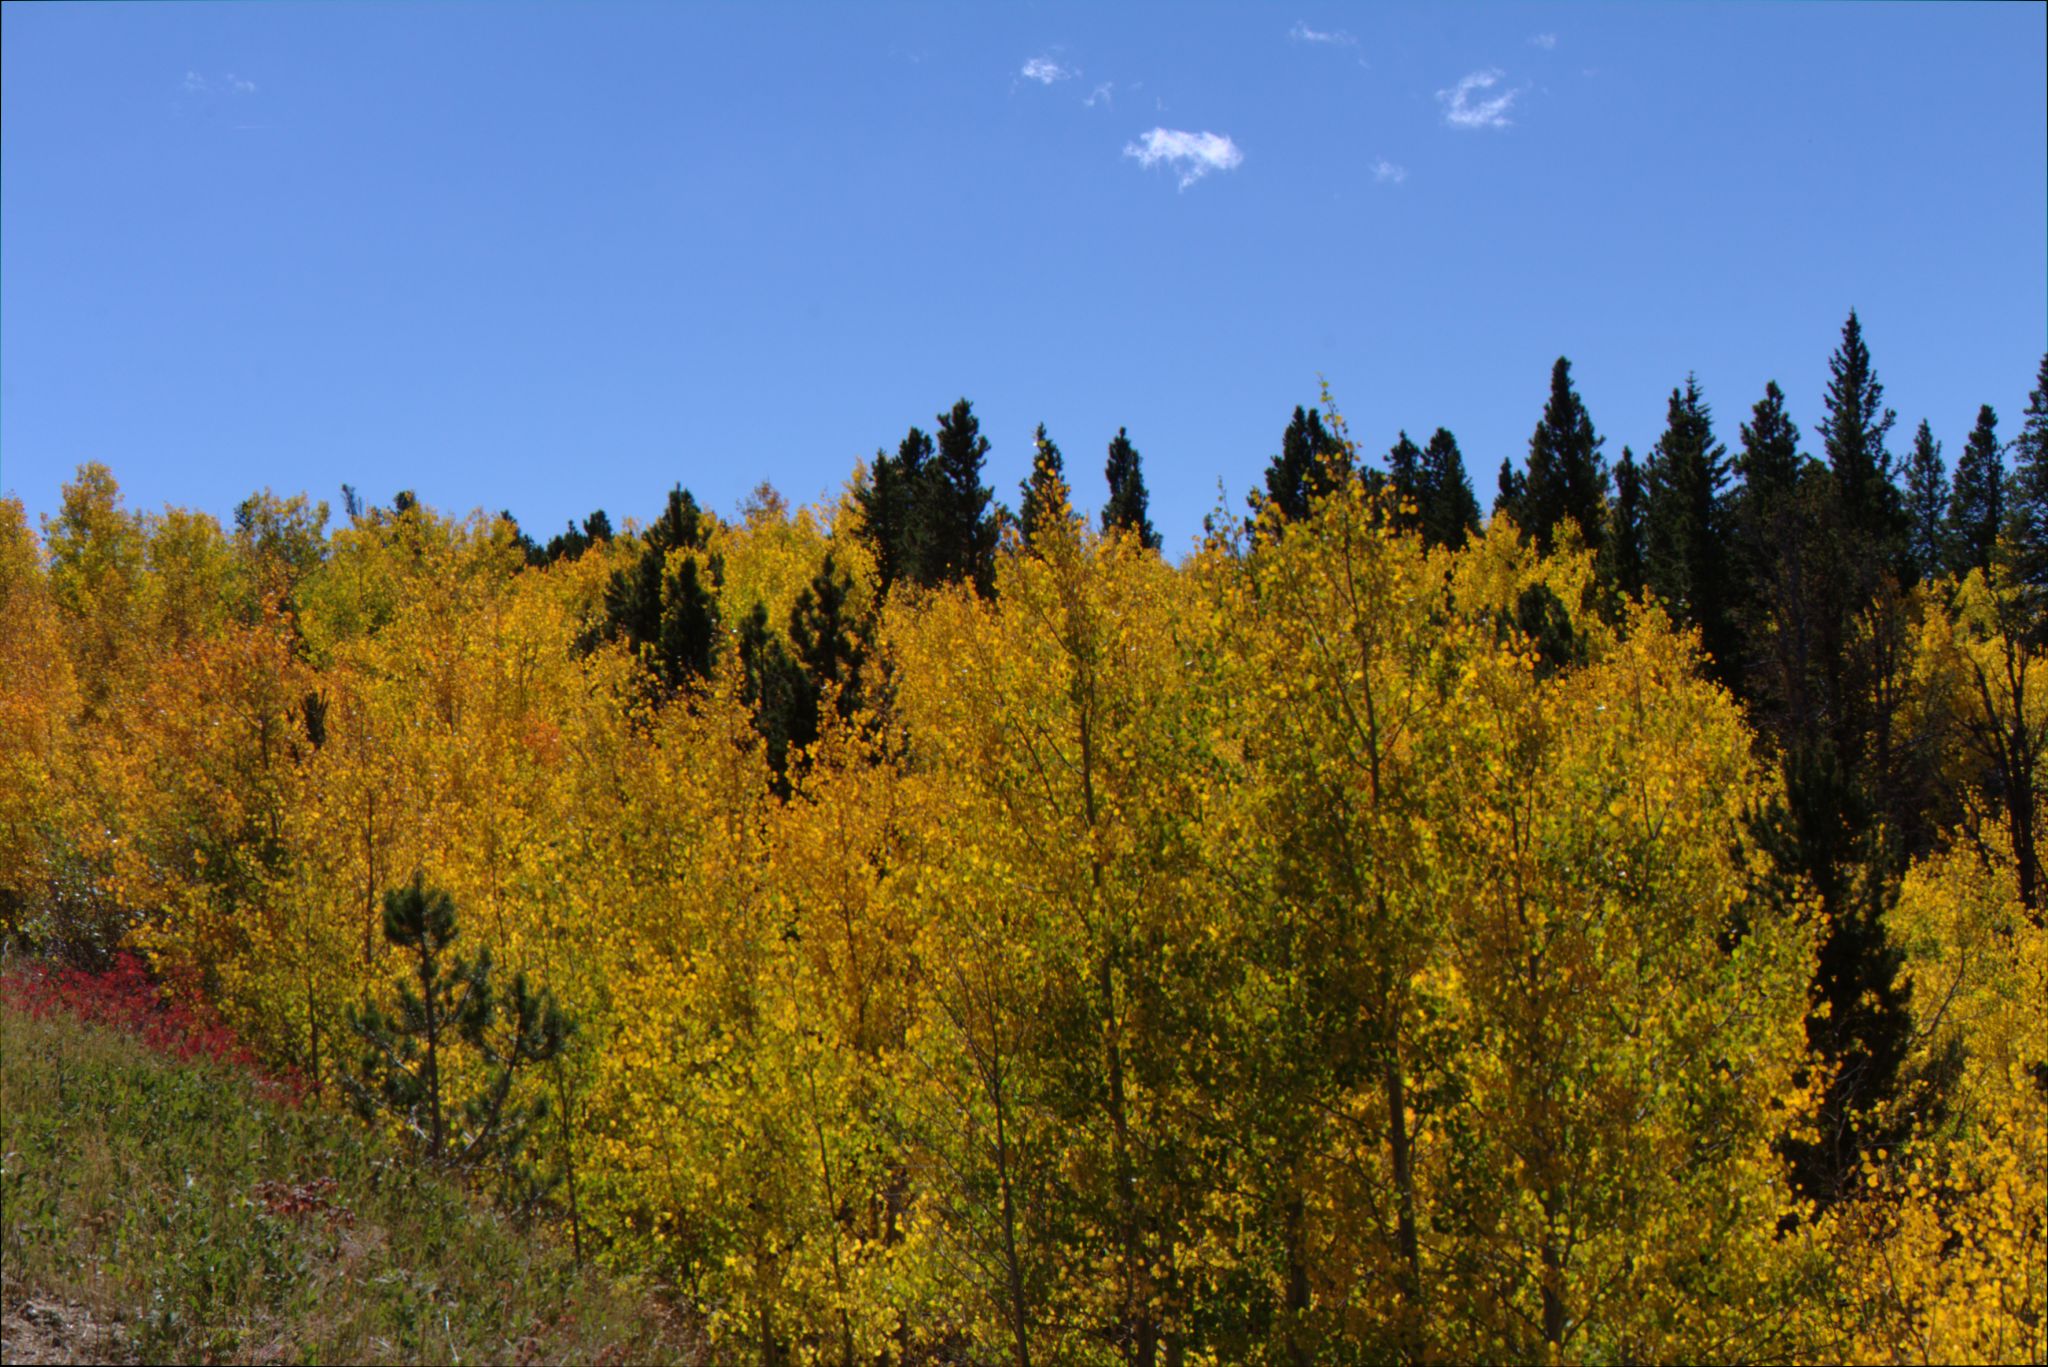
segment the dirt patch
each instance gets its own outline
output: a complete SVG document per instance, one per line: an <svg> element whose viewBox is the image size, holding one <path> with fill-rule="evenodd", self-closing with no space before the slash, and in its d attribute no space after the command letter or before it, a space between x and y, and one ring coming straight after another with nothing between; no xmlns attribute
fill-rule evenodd
<svg viewBox="0 0 2048 1367"><path fill-rule="evenodd" d="M127 1356L118 1330L97 1320L84 1308L53 1301L28 1298L9 1301L0 1312L0 1362L7 1364L81 1364L125 1361Z"/></svg>

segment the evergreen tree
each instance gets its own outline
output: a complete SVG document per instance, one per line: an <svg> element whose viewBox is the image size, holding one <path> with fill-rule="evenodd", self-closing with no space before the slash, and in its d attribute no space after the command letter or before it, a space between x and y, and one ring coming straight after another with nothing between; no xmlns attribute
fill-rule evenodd
<svg viewBox="0 0 2048 1367"><path fill-rule="evenodd" d="M1911 1026L1906 995L1895 983L1900 957L1885 937L1884 918L1896 891L1880 824L1863 785L1844 767L1827 739L1807 737L1796 741L1784 754L1784 795L1752 818L1751 832L1773 868L1759 887L1759 905L1783 915L1801 914L1802 897L1818 895L1823 928L1806 1026L1808 1042L1831 1066L1814 1139L1786 1142L1796 1184L1804 1195L1826 1205L1853 1191L1863 1153L1895 1144L1899 1134L1884 1124L1883 1105L1893 1097Z"/></svg>
<svg viewBox="0 0 2048 1367"><path fill-rule="evenodd" d="M1646 500L1644 476L1629 447L1625 446L1614 470L1615 490L1606 537L1609 578L1615 590L1629 598L1641 598L1647 583Z"/></svg>
<svg viewBox="0 0 2048 1367"><path fill-rule="evenodd" d="M828 689L836 690L835 709L843 719L851 719L864 703L863 672L868 652L868 627L853 617L848 606L853 580L838 568L829 552L808 586L798 594L791 611L789 638L810 690L810 725L807 734L796 730L800 743L808 745L817 735L817 716L821 698Z"/></svg>
<svg viewBox="0 0 2048 1367"><path fill-rule="evenodd" d="M1420 530L1423 524L1426 495L1424 454L1403 429L1386 457L1386 470L1382 485L1393 497L1395 504L1392 514L1394 525L1405 530Z"/></svg>
<svg viewBox="0 0 2048 1367"><path fill-rule="evenodd" d="M1505 514L1520 528L1525 527L1530 514L1528 490L1526 476L1516 470L1509 459L1503 458L1497 477L1497 492L1493 507L1494 514Z"/></svg>
<svg viewBox="0 0 2048 1367"><path fill-rule="evenodd" d="M929 535L925 496L935 449L931 437L913 425L892 458L878 450L866 481L857 490L856 497L863 511L863 533L875 557L880 585L884 591L897 582L926 583L925 565Z"/></svg>
<svg viewBox="0 0 2048 1367"><path fill-rule="evenodd" d="M1830 357L1825 416L1820 425L1827 462L1834 477L1843 532L1877 561L1888 561L1904 534L1903 511L1885 441L1897 415L1883 406L1883 388L1876 375L1857 314L1852 310L1844 324L1840 346Z"/></svg>
<svg viewBox="0 0 2048 1367"><path fill-rule="evenodd" d="M2014 461L2008 505L2008 521L2016 572L2037 598L2048 593L2048 354L2044 354L2020 429L2013 443Z"/></svg>
<svg viewBox="0 0 2048 1367"><path fill-rule="evenodd" d="M803 747L816 740L817 731L816 692L770 625L766 606L757 601L739 628L738 646L741 668L741 701L753 710L755 728L763 741L774 787L780 796L789 796L788 774L791 746Z"/></svg>
<svg viewBox="0 0 2048 1367"><path fill-rule="evenodd" d="M1730 624L1733 577L1728 555L1726 488L1729 472L1726 448L1714 439L1709 409L1694 377L1689 376L1684 388L1671 391L1666 426L1643 476L1647 494L1645 582L1664 601L1678 618L1699 628L1718 677L1725 682L1736 670Z"/></svg>
<svg viewBox="0 0 2048 1367"><path fill-rule="evenodd" d="M1251 502L1255 510L1267 502L1274 506L1285 520L1296 521L1306 517L1313 500L1326 495L1341 484L1347 457L1341 442L1325 428L1316 409L1297 406L1283 437L1281 452L1270 460L1265 476L1264 498L1255 493Z"/></svg>
<svg viewBox="0 0 2048 1367"><path fill-rule="evenodd" d="M815 744L821 734L822 710L828 695L841 719L853 718L863 702L861 673L866 654L865 634L848 615L847 602L853 581L837 569L829 553L818 571L792 604L787 644L771 627L765 605L757 602L738 630L742 701L754 710L755 726L764 743L776 793L788 798L793 755Z"/></svg>
<svg viewBox="0 0 2048 1367"><path fill-rule="evenodd" d="M1027 548L1033 545L1040 523L1055 510L1066 510L1071 508L1071 492L1064 476L1062 455L1057 445L1048 437L1045 425L1040 422L1035 433L1033 461L1030 477L1019 486L1021 495L1019 521L1024 542Z"/></svg>
<svg viewBox="0 0 2048 1367"><path fill-rule="evenodd" d="M1460 548L1479 528L1479 507L1456 440L1449 430L1439 426L1430 438L1423 461L1422 486L1425 496L1422 511L1422 533L1427 544Z"/></svg>
<svg viewBox="0 0 2048 1367"><path fill-rule="evenodd" d="M1917 430L1905 471L1904 505L1907 527L1906 560L1913 579L1930 579L1944 572L1949 566L1948 544L1949 488L1939 442L1934 439L1929 424L1923 419Z"/></svg>
<svg viewBox="0 0 2048 1367"><path fill-rule="evenodd" d="M1157 550L1161 542L1149 519L1149 497L1143 478L1139 453L1129 441L1126 429L1120 427L1117 436L1109 443L1105 471L1110 497L1101 514L1101 525L1105 532L1117 527L1136 536L1146 549Z"/></svg>
<svg viewBox="0 0 2048 1367"><path fill-rule="evenodd" d="M1959 576L1971 569L1989 570L2005 518L2006 475L2003 464L2003 449L1996 433L1997 416L1991 406L1983 405L1957 465L1949 510L1949 525L1954 570Z"/></svg>
<svg viewBox="0 0 2048 1367"><path fill-rule="evenodd" d="M587 516L580 530L572 520L562 533L550 538L543 554L544 561L549 564L561 559L577 559L592 546L611 541L613 533L607 514L600 509Z"/></svg>
<svg viewBox="0 0 2048 1367"><path fill-rule="evenodd" d="M980 481L990 443L982 434L968 400L963 397L938 422L936 458L929 464L919 512L926 531L926 553L919 580L928 587L951 582L970 581L982 597L993 595L994 561L999 532L990 489Z"/></svg>
<svg viewBox="0 0 2048 1367"><path fill-rule="evenodd" d="M709 675L717 643L718 619L715 589L719 568L715 558L704 558L711 528L691 494L679 486L671 490L662 514L641 535L641 553L631 566L614 572L606 588L605 604L609 635L624 642L647 663L657 679L671 689Z"/></svg>
<svg viewBox="0 0 2048 1367"><path fill-rule="evenodd" d="M1774 380L1767 383L1765 395L1753 408L1751 421L1740 428L1742 448L1734 461L1746 501L1765 510L1783 503L1796 488L1804 462L1798 449L1800 432L1788 415L1782 390Z"/></svg>
<svg viewBox="0 0 2048 1367"><path fill-rule="evenodd" d="M397 1116L429 1162L471 1170L493 1161L530 1190L532 1181L518 1166L526 1136L548 1110L544 1094L526 1103L513 1100L514 1082L528 1067L557 1058L574 1028L545 989L534 994L520 973L502 999L494 985L489 950L472 960L443 961L458 932L454 902L446 892L427 888L417 873L410 885L384 894L383 936L409 960L408 977L396 982L397 1011L389 1016L374 1004L347 1013L348 1024L364 1049L355 1070L341 1078L346 1094L366 1120L381 1111ZM457 1058L472 1053L480 1066L462 1067Z"/></svg>
<svg viewBox="0 0 2048 1367"><path fill-rule="evenodd" d="M1560 356L1553 367L1550 397L1530 440L1523 496L1527 521L1521 528L1545 554L1552 550L1558 525L1567 520L1577 523L1586 546L1598 553L1604 528L1608 475L1599 453L1605 439L1597 436L1586 408L1572 385L1569 360Z"/></svg>

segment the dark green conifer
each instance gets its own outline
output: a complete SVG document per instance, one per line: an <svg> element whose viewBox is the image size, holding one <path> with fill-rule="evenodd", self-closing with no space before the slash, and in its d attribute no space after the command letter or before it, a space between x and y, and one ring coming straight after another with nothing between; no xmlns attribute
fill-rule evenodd
<svg viewBox="0 0 2048 1367"><path fill-rule="evenodd" d="M929 465L921 510L927 532L925 562L921 567L920 581L929 587L952 582L971 582L983 598L993 594L995 553L1000 531L989 488L980 481L990 443L982 434L968 399L962 398L938 420L936 459Z"/></svg>
<svg viewBox="0 0 2048 1367"><path fill-rule="evenodd" d="M1827 462L1834 477L1842 531L1872 559L1888 564L1904 535L1903 505L1893 478L1886 438L1897 416L1882 404L1883 388L1876 375L1858 317L1852 309L1842 330L1842 341L1829 360L1830 379L1826 394L1826 414L1819 426Z"/></svg>
<svg viewBox="0 0 2048 1367"><path fill-rule="evenodd" d="M1251 501L1255 510L1270 503L1286 521L1297 521L1306 517L1313 501L1337 488L1348 473L1348 456L1341 441L1324 426L1317 409L1297 407L1284 433L1281 452L1270 460L1265 476L1264 495L1254 494Z"/></svg>
<svg viewBox="0 0 2048 1367"><path fill-rule="evenodd" d="M1964 450L1957 463L1948 516L1953 569L1959 576L1971 569L1989 570L2006 519L2005 500L2007 481L2003 461L2003 449L1996 432L1997 415L1991 405L1982 405Z"/></svg>
<svg viewBox="0 0 2048 1367"><path fill-rule="evenodd" d="M1442 426L1431 435L1422 464L1421 486L1424 492L1421 527L1426 544L1457 548L1479 530L1479 507L1455 436Z"/></svg>
<svg viewBox="0 0 2048 1367"><path fill-rule="evenodd" d="M1394 525L1404 530L1421 531L1427 499L1424 454L1403 429L1399 432L1397 441L1387 454L1385 475L1375 482L1392 497L1393 505L1389 511Z"/></svg>
<svg viewBox="0 0 2048 1367"><path fill-rule="evenodd" d="M1904 509L1906 521L1906 560L1911 580L1928 580L1945 572L1950 566L1948 524L1950 499L1948 478L1941 456L1941 445L1933 436L1927 420L1921 420L1904 470Z"/></svg>
<svg viewBox="0 0 2048 1367"><path fill-rule="evenodd" d="M1060 449L1049 437L1044 423L1040 423L1035 432L1032 469L1029 478L1020 484L1020 508L1018 519L1026 548L1032 547L1042 521L1056 510L1071 511L1071 491L1064 476L1063 461Z"/></svg>
<svg viewBox="0 0 2048 1367"><path fill-rule="evenodd" d="M1101 513L1102 530L1119 529L1134 535L1146 549L1157 550L1161 542L1148 517L1149 495L1143 480L1140 455L1128 439L1127 430L1121 427L1109 444L1105 472L1110 496Z"/></svg>
<svg viewBox="0 0 2048 1367"><path fill-rule="evenodd" d="M521 973L501 997L493 982L491 956L486 948L474 961L444 958L459 932L453 899L416 875L409 886L385 893L383 920L384 937L408 959L408 973L395 984L396 1012L388 1014L373 1003L346 1018L362 1049L355 1068L341 1077L345 1093L365 1119L385 1111L396 1117L429 1162L471 1171L492 1163L530 1196L537 1194L521 1160L527 1136L548 1111L545 1094L515 1101L514 1084L527 1068L558 1057L574 1029L545 989L533 993ZM458 1063L463 1054L473 1055L479 1066Z"/></svg>
<svg viewBox="0 0 2048 1367"><path fill-rule="evenodd" d="M2008 503L2008 531L2016 574L2038 599L2048 597L2048 354L2044 354L2013 449L2014 460Z"/></svg>
<svg viewBox="0 0 2048 1367"><path fill-rule="evenodd" d="M1530 438L1523 497L1527 522L1521 528L1546 554L1553 548L1557 526L1568 520L1578 525L1585 545L1598 554L1604 529L1609 478L1599 451L1605 440L1597 435L1583 402L1573 387L1569 360L1560 356L1553 366L1550 395L1542 417Z"/></svg>
<svg viewBox="0 0 2048 1367"><path fill-rule="evenodd" d="M1667 427L1657 443L1643 476L1646 489L1645 581L1649 589L1662 598L1677 619L1699 628L1718 677L1726 680L1736 668L1730 626L1732 590L1726 494L1729 472L1726 448L1714 439L1710 411L1693 376L1682 389L1673 389L1667 406Z"/></svg>
<svg viewBox="0 0 2048 1367"><path fill-rule="evenodd" d="M1530 515L1528 491L1526 476L1515 469L1509 459L1503 458L1497 477L1497 492L1493 507L1494 514L1507 516L1520 529L1524 528Z"/></svg>
<svg viewBox="0 0 2048 1367"><path fill-rule="evenodd" d="M1625 446L1614 470L1615 490L1606 537L1608 575L1614 590L1627 597L1640 598L1646 586L1646 497L1644 476L1629 447Z"/></svg>

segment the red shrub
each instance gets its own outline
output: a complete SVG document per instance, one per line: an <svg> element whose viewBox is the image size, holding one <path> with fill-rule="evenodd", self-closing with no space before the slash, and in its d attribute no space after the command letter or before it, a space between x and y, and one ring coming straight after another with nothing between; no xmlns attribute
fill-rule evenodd
<svg viewBox="0 0 2048 1367"><path fill-rule="evenodd" d="M294 1074L274 1075L261 1069L255 1056L194 990L173 993L152 976L139 956L125 949L115 956L112 967L97 974L69 967L17 966L0 977L0 992L29 1015L40 1018L60 1010L84 1021L118 1029L140 1038L149 1048L182 1061L202 1060L250 1071L261 1082L296 1101L304 1086Z"/></svg>

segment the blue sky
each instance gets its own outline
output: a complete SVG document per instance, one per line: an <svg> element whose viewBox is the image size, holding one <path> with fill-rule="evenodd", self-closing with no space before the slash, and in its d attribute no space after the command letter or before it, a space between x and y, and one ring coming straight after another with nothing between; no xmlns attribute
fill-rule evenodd
<svg viewBox="0 0 2048 1367"><path fill-rule="evenodd" d="M2010 436L2048 339L2048 6L2014 5L1473 5L1423 8L901 5L6 5L0 58L0 487L47 513L76 462L107 461L137 507L185 504L221 513L263 485L333 499L346 480L380 503L404 486L444 509L508 508L541 536L594 507L645 518L676 480L728 511L762 478L799 501L833 491L858 460L966 394L994 444L989 481L1012 503L1040 420L1064 448L1082 505L1098 503L1104 445L1122 424L1144 455L1155 517L1172 550L1187 546L1223 485L1235 507L1322 376L1368 451L1449 425L1487 504L1501 457L1522 455L1556 355L1567 354L1610 455L1655 441L1670 388L1697 370L1726 440L1774 376L1810 435L1842 318L1859 309L1905 441L1924 415L1954 457L1980 402L1994 403Z"/></svg>

